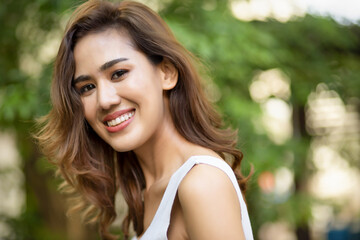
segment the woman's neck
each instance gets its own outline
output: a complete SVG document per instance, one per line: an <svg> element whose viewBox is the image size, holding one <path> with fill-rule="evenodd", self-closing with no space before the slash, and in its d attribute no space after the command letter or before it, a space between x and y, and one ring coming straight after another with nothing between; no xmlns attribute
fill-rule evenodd
<svg viewBox="0 0 360 240"><path fill-rule="evenodd" d="M182 137L177 131L170 118L166 117L157 132L142 146L134 151L138 158L145 177L147 188L151 186L154 183L164 178L168 177L185 162L189 154L189 149L195 146Z"/></svg>

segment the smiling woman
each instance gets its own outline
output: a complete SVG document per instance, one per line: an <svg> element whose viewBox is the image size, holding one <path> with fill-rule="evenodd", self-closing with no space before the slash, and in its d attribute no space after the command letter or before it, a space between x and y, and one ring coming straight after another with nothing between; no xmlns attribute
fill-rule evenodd
<svg viewBox="0 0 360 240"><path fill-rule="evenodd" d="M108 29L103 31L86 35L77 43L74 49L75 68L74 85L80 95L84 111L85 118L95 132L116 151L123 152L135 150L143 146L145 142L152 137L159 128L167 125L170 118L165 116L165 109L162 91L173 88L177 81L177 71L167 59L156 65L150 62L145 54L135 49L126 32L113 29Z"/></svg>
<svg viewBox="0 0 360 240"><path fill-rule="evenodd" d="M191 54L179 44L163 20L154 12L142 4L128 1L115 4L104 1L88 1L80 6L74 13L68 25L56 59L51 95L53 107L48 115L38 120L41 127L37 137L45 155L56 164L67 185L67 191L79 193L81 197L80 206L89 207L88 216L99 220L101 239L115 239L108 229L115 218L115 194L119 189L122 193L130 209L121 226L126 240L130 237L129 228L132 223L138 239L253 239L249 218L241 190L245 190L246 179L238 171L243 154L235 148L237 132L223 128L221 119L203 93L199 76L194 66L195 62Z"/></svg>

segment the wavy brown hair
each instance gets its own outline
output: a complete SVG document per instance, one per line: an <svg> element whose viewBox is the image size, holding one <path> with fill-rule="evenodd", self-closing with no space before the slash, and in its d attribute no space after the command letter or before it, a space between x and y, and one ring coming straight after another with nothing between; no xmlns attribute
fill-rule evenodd
<svg viewBox="0 0 360 240"><path fill-rule="evenodd" d="M145 179L136 156L133 152L116 152L96 134L85 120L83 108L80 97L72 83L75 70L75 66L73 49L77 42L87 34L101 32L111 28L124 31L129 35L135 47L146 55L153 64L157 64L166 58L175 66L179 74L176 86L167 92L171 115L177 130L188 141L213 150L229 162L237 177L240 187L244 192L246 180L237 169L242 159L242 154L236 147L236 131L229 129L224 129L221 118L212 105L207 99L201 87L201 78L197 70L198 62L176 39L166 24L159 15L144 5L139 3L126 1L116 4L103 1L89 1L79 6L73 14L66 28L55 63L51 92L52 108L49 114L38 120L40 127L37 138L44 154L54 163L58 166L58 171L64 179L69 191L79 193L82 197L79 204L73 208L87 208L86 215L99 221L99 228L102 239L116 239L109 232L108 228L116 216L114 203L116 191L120 189L128 205L128 213L123 221L122 228L125 238L129 239L129 229L131 222L138 236L144 231L143 222L144 208L140 192L145 188Z"/></svg>

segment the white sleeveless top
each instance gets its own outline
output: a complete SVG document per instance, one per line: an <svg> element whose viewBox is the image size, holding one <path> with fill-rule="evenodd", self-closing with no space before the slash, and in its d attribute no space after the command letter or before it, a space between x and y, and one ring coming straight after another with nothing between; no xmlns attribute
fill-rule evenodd
<svg viewBox="0 0 360 240"><path fill-rule="evenodd" d="M215 157L209 156L192 156L176 171L172 175L167 186L162 199L154 217L150 225L140 239L137 239L137 237L133 237L132 240L167 240L167 235L168 229L170 222L171 213L174 200L177 193L178 188L182 180L195 164L207 164L216 167L220 169L227 174L231 181L237 193L240 204L241 210L242 225L245 237L246 240L253 240L252 230L246 205L243 198L238 184L234 173L230 166L223 160Z"/></svg>

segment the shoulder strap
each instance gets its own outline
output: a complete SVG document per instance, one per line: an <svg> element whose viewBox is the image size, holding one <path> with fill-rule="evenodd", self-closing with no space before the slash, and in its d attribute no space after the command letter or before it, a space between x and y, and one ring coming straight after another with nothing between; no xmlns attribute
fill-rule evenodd
<svg viewBox="0 0 360 240"><path fill-rule="evenodd" d="M174 200L177 193L178 188L182 180L189 171L189 170L197 163L190 158L171 176L169 182L162 199L155 215L150 225L141 238L141 240L167 240L167 233L170 222L171 212Z"/></svg>
<svg viewBox="0 0 360 240"><path fill-rule="evenodd" d="M141 238L141 240L167 240L167 233L170 222L171 213L174 200L177 193L178 188L182 180L195 164L208 164L216 167L222 170L228 175L232 182L235 188L239 198L241 210L242 222L243 227L246 240L251 240L253 239L251 227L246 205L243 198L235 176L232 170L228 164L224 161L220 159L214 157L208 156L193 156L188 159L171 177L160 204L156 213L150 225L144 234Z"/></svg>

